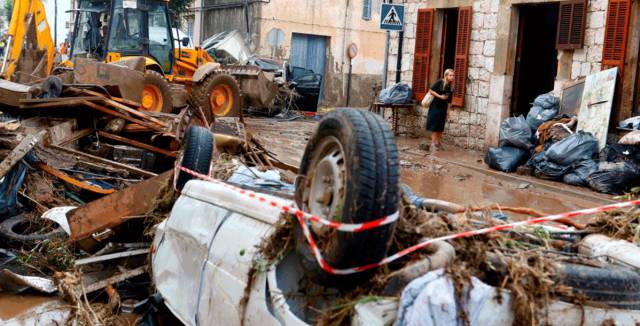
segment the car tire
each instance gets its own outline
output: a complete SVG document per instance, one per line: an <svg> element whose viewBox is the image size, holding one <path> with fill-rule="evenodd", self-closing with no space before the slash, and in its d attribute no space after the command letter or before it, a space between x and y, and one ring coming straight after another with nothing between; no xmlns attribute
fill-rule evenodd
<svg viewBox="0 0 640 326"><path fill-rule="evenodd" d="M176 161L176 167L183 167L201 174L207 175L209 174L214 147L214 138L212 133L206 128L198 126L191 126L188 129L183 140L183 149ZM175 175L176 175L175 188L180 192L187 182L196 177L176 168Z"/></svg>
<svg viewBox="0 0 640 326"><path fill-rule="evenodd" d="M338 216L336 220L346 223L363 223L393 214L398 210L399 200L399 173L398 154L393 132L382 118L368 111L349 109L343 109L329 114L322 120L307 145L301 164L299 174L306 177L296 179L296 202L300 208L312 214L331 219L327 216ZM357 233L340 232L312 225L312 233L328 265L334 268L348 268L375 263L385 257L389 249L395 227L395 222L370 230ZM344 276L337 276L324 272L317 262L300 227L295 230L296 250L302 255L302 265L310 279L316 283L339 287L348 287L355 284L353 280L361 280L372 275L366 272ZM322 204L316 204L316 198L331 198ZM328 166L334 166L334 170L327 172ZM325 190L321 184L329 182ZM327 175L339 176L334 178Z"/></svg>
<svg viewBox="0 0 640 326"><path fill-rule="evenodd" d="M605 265L605 267L596 267L584 265L568 263L561 263L557 275L557 281L562 284L571 288L573 293L586 298L587 303L599 306L606 306L620 309L635 310L640 310L640 274L628 268L614 265Z"/></svg>
<svg viewBox="0 0 640 326"><path fill-rule="evenodd" d="M0 223L0 237L10 243L21 244L29 244L41 241L57 238L62 238L68 236L63 229L59 226L51 231L46 233L26 233L22 232L30 222L23 213L9 218Z"/></svg>

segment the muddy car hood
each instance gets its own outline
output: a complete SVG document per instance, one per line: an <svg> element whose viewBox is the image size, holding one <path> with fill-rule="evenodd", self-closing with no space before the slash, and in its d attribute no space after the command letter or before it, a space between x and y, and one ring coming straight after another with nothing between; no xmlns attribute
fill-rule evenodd
<svg viewBox="0 0 640 326"><path fill-rule="evenodd" d="M209 324L213 321L219 324L236 325L241 323L238 311L245 291L247 276L252 266L257 247L280 217L280 210L272 208L257 207L253 199L218 184L201 181L190 181L183 190L182 194L173 207L170 217L158 226L154 242L155 251L152 258L153 279L168 308L186 325ZM282 199L264 195L269 200L287 201Z"/></svg>

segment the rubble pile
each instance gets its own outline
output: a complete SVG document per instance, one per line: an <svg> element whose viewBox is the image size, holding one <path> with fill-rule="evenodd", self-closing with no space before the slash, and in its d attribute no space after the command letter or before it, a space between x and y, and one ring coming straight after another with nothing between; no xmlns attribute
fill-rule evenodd
<svg viewBox="0 0 640 326"><path fill-rule="evenodd" d="M600 192L615 195L622 195L626 193L638 193L640 184L640 143L635 130L622 137L618 143L609 143L601 147L597 139L591 133L577 130L577 116L558 115L560 103L559 99L549 94L543 94L536 99L527 117L511 117L503 121L500 131L500 147L488 149L484 160L490 168L506 172L516 172L527 175L532 175L544 179L560 181L571 185L589 187ZM633 125L632 119L620 125Z"/></svg>
<svg viewBox="0 0 640 326"><path fill-rule="evenodd" d="M637 253L639 210L635 209L600 214L585 224L565 220L552 224L525 227L439 243L376 270L374 275L340 290L328 286L319 291L313 282L303 279L300 284L306 284L297 294L306 296L307 314L316 325L345 325L351 323L359 308L377 302L398 302L398 314L384 315L399 324L444 325L446 320L467 325L479 325L491 321L502 320L506 324L518 325L563 324L560 320L572 320L574 311L583 315L591 313L591 309L617 308L634 315L640 307L633 301L626 300L640 291L640 278L636 272L637 266L616 259L622 252L609 255L595 249L591 251L584 249L592 238L605 236L605 243L599 243L600 248L622 241ZM399 252L423 239L429 239L509 223L510 219L497 219L492 211L499 207L454 213L457 209L453 203L443 206L450 211L412 205L411 193L405 192L400 218L396 226L391 252ZM255 261L254 274L264 273L264 266L276 264L296 248L294 237L298 225L294 216L284 216L270 237L264 239L259 260ZM443 259L443 249L451 246L452 254ZM323 299L312 298L312 293L322 293ZM475 297L480 290L484 290L482 301ZM523 215L511 213L511 218L520 219ZM619 294L615 299L611 297L610 290ZM429 282L437 285L430 289ZM433 318L435 323L427 322Z"/></svg>

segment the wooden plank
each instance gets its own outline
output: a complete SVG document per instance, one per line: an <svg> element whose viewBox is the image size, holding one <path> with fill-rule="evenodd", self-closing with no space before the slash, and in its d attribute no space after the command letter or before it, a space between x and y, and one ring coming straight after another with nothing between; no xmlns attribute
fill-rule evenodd
<svg viewBox="0 0 640 326"><path fill-rule="evenodd" d="M0 164L0 178L4 177L11 169L16 164L34 147L43 139L47 132L46 130L42 130L35 134L29 135L24 138Z"/></svg>
<svg viewBox="0 0 640 326"><path fill-rule="evenodd" d="M167 124L155 118L150 116L142 111L137 110L127 106L112 99L105 95L100 94L100 93L88 90L82 90L80 91L86 94L95 95L98 100L101 100L110 105L118 109L120 109L130 114L157 124L163 127L167 127ZM139 105L135 107L139 107L141 105L137 104Z"/></svg>
<svg viewBox="0 0 640 326"><path fill-rule="evenodd" d="M85 96L83 97L71 97L51 98L47 98L23 99L19 100L20 105L21 104L37 104L44 103L63 102L73 100L99 100L103 98L96 96Z"/></svg>
<svg viewBox="0 0 640 326"><path fill-rule="evenodd" d="M93 133L95 129L87 128L77 131L68 137L62 140L58 143L56 145L64 146L87 136Z"/></svg>
<svg viewBox="0 0 640 326"><path fill-rule="evenodd" d="M45 103L29 104L21 104L18 106L22 109L26 109L47 108L65 107L74 106L78 106L87 103L87 101L82 99L68 99L68 101L49 102Z"/></svg>
<svg viewBox="0 0 640 326"><path fill-rule="evenodd" d="M113 134L102 131L98 131L99 136L130 145L136 147L144 149L171 157L177 157L177 153L169 151L150 145L137 141Z"/></svg>
<svg viewBox="0 0 640 326"><path fill-rule="evenodd" d="M70 241L74 242L80 240L90 237L93 233L117 226L125 221L123 217L144 215L154 208L157 199L166 191L167 187L171 187L170 181L173 175L173 170L169 170L162 174L86 204L67 213L68 220L71 231Z"/></svg>
<svg viewBox="0 0 640 326"><path fill-rule="evenodd" d="M85 89L80 89L72 88L76 91L90 95L92 95L109 98L115 101L129 106L136 107L141 107L141 104L134 101L118 97L112 96L107 96L98 92L93 91Z"/></svg>
<svg viewBox="0 0 640 326"><path fill-rule="evenodd" d="M92 102L87 101L83 101L83 104L93 109L101 112L107 114L121 118L133 123L138 124L159 132L164 133L169 133L165 129L159 126L131 117L114 110L105 107Z"/></svg>
<svg viewBox="0 0 640 326"><path fill-rule="evenodd" d="M57 150L65 152L69 154L81 157L87 160L95 162L101 164L115 167L124 170L128 171L136 175L147 177L152 177L157 176L157 174L140 169L124 164L105 159L100 157L72 149L56 145L50 145L47 147Z"/></svg>

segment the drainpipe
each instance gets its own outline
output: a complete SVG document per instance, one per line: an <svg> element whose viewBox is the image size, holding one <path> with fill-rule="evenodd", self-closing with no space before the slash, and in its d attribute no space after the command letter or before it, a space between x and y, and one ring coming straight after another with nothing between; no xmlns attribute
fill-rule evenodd
<svg viewBox="0 0 640 326"><path fill-rule="evenodd" d="M251 44L250 41L251 40L250 35L250 31L249 12L249 1L247 0L245 0L244 3L245 18L246 28L245 42L248 44Z"/></svg>

